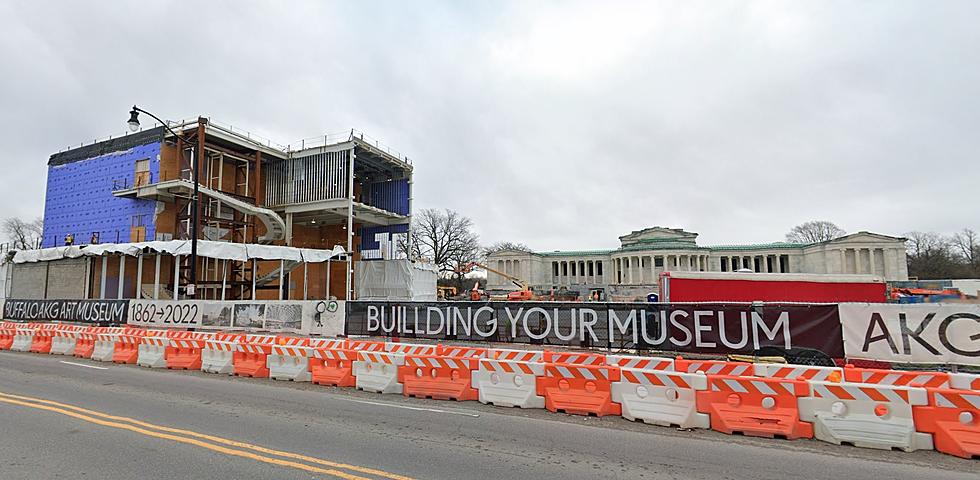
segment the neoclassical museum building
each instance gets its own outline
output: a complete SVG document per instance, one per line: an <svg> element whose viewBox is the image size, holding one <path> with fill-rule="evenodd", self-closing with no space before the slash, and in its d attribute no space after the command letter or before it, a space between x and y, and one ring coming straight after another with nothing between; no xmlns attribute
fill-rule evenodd
<svg viewBox="0 0 980 480"><path fill-rule="evenodd" d="M581 292L585 298L592 291L599 290L608 298L641 296L648 292L655 292L660 274L665 271L695 271L718 272L750 271L764 273L865 274L881 277L887 281L908 279L905 243L907 239L863 231L819 243L796 243L778 242L762 244L707 246L697 245L697 233L672 228L651 227L619 237L620 247L613 250L531 252L507 250L492 254L487 260L490 267L528 282L537 292L546 292L552 289L565 289ZM514 290L514 284L504 277L490 272L487 281L487 290L496 293Z"/></svg>

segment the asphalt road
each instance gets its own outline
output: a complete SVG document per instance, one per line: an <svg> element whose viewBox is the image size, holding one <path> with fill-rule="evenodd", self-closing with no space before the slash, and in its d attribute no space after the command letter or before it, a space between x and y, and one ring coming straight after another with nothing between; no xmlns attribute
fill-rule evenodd
<svg viewBox="0 0 980 480"><path fill-rule="evenodd" d="M684 431L629 422L620 418L590 418L554 414L541 410L502 409L471 402L460 403L413 399L312 385L105 364L66 357L0 351L0 479L70 478L163 480L199 478L216 479L403 478L426 479L582 479L605 478L680 479L963 479L980 477L980 463L931 452L906 453L843 447L807 440L789 441L730 436L710 431Z"/></svg>

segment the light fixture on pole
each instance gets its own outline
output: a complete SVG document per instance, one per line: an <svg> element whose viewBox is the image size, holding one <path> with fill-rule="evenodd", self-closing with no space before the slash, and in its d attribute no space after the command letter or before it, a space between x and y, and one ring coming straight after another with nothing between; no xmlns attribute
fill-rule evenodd
<svg viewBox="0 0 980 480"><path fill-rule="evenodd" d="M191 224L191 252L190 275L190 282L188 283L186 295L192 297L196 296L197 284L197 257L199 213L199 158L203 152L197 152L198 154L192 156L193 184L193 195L192 200L193 204ZM165 122L153 114L134 105L130 113L130 118L127 123L131 131L135 132L140 129L139 113L145 113L162 125L165 129L177 138L181 136L176 132ZM199 133L201 122L207 121L203 118L199 116Z"/></svg>

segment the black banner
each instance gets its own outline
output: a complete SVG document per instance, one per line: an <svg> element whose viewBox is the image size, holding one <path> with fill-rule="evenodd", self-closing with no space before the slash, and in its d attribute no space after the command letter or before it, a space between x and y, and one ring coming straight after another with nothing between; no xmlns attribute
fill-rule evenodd
<svg viewBox="0 0 980 480"><path fill-rule="evenodd" d="M112 324L125 324L127 319L128 300L29 300L7 299L3 306L3 318L9 320L40 321L56 321L88 323L105 325Z"/></svg>
<svg viewBox="0 0 980 480"><path fill-rule="evenodd" d="M843 358L844 351L837 305L775 304L756 305L744 304L673 304L528 302L370 302L349 301L345 333L355 335L513 343L724 354L756 352L771 347L784 350L799 349L817 350L833 358Z"/></svg>

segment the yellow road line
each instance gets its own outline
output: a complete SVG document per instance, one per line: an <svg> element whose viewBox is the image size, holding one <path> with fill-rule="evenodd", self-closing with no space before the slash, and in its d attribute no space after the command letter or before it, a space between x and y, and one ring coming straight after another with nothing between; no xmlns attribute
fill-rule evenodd
<svg viewBox="0 0 980 480"><path fill-rule="evenodd" d="M189 436L208 439L229 445L248 448L265 453L269 453L285 457L305 460L310 462L398 480L413 480L409 477L392 474L378 470L332 462L289 452L283 452L190 431L159 426L123 417L118 417L43 399L0 393L0 402L28 407L58 413L99 425L126 430L152 437L159 438L192 445L218 452L280 466L290 467L310 472L330 475L349 480L369 480L369 479L337 470L317 467L228 448L185 437L152 431L132 425L102 420L86 415L68 410L69 409L88 413L105 418L127 421L150 428L177 433L184 433ZM49 405L56 405L63 408L54 407Z"/></svg>

